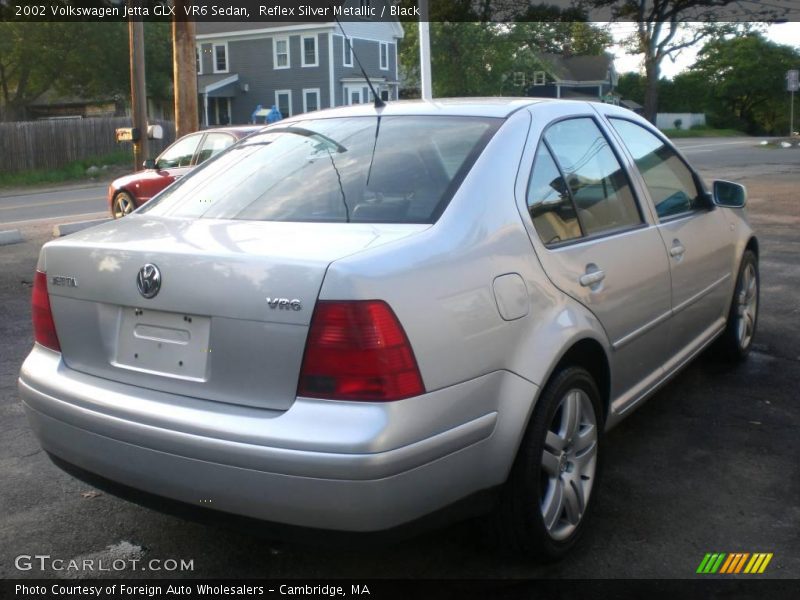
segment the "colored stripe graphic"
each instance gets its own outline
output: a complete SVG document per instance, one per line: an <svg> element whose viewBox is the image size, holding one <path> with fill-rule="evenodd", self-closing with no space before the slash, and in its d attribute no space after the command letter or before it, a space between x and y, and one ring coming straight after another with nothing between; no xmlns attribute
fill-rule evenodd
<svg viewBox="0 0 800 600"><path fill-rule="evenodd" d="M762 574L773 557L773 553L706 553L701 562L697 568L696 573L701 574L736 574L740 573L751 574Z"/></svg>

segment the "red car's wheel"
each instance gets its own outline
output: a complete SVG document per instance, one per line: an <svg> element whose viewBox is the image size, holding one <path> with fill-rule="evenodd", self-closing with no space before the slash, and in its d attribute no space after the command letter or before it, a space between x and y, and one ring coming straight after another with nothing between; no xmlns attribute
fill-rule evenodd
<svg viewBox="0 0 800 600"><path fill-rule="evenodd" d="M136 207L132 197L126 192L118 192L114 198L112 204L112 215L115 220L131 213Z"/></svg>

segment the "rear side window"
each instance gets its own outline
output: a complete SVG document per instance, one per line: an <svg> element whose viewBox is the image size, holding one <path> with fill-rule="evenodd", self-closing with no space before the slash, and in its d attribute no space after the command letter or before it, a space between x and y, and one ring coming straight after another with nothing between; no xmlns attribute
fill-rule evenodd
<svg viewBox="0 0 800 600"><path fill-rule="evenodd" d="M558 122L547 129L544 138L551 149L565 179L581 226L585 235L592 235L627 229L641 224L642 220L625 171L595 121L590 118L576 118Z"/></svg>
<svg viewBox="0 0 800 600"><path fill-rule="evenodd" d="M281 221L398 223L430 223L436 219L502 120L488 118L421 116L390 116L317 119L301 121L285 126L278 125L246 139L205 163L146 205L142 211L166 216Z"/></svg>
<svg viewBox="0 0 800 600"><path fill-rule="evenodd" d="M662 219L681 214L697 209L701 204L700 196L692 173L675 151L655 135L639 125L623 119L609 119L633 157L649 191L656 208L658 216Z"/></svg>
<svg viewBox="0 0 800 600"><path fill-rule="evenodd" d="M553 244L581 237L581 230L574 205L571 199L566 182L559 171L546 145L541 143L536 154L533 171L529 184L527 195L528 210L538 235L544 244Z"/></svg>
<svg viewBox="0 0 800 600"><path fill-rule="evenodd" d="M198 153L197 164L201 163L225 149L235 142L234 136L224 133L208 133L205 138Z"/></svg>

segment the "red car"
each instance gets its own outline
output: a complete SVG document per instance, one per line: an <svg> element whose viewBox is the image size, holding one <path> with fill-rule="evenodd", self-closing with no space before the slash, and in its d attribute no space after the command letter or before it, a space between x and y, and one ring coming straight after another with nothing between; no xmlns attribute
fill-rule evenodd
<svg viewBox="0 0 800 600"><path fill-rule="evenodd" d="M128 175L117 179L110 184L107 196L111 215L116 219L128 214L146 202L173 182L187 173L196 166L230 146L240 139L264 126L240 126L210 129L186 135L175 142L154 160L149 158L144 164L145 170Z"/></svg>

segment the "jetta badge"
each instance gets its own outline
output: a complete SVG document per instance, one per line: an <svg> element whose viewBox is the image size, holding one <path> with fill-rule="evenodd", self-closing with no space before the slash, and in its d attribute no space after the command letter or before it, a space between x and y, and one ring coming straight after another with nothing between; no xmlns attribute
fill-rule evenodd
<svg viewBox="0 0 800 600"><path fill-rule="evenodd" d="M153 264L145 264L139 271L137 277L137 287L141 295L145 298L149 299L155 297L159 292L161 285L161 274L157 266Z"/></svg>

